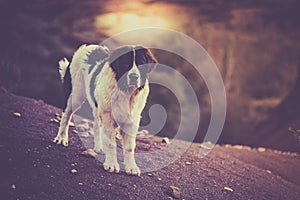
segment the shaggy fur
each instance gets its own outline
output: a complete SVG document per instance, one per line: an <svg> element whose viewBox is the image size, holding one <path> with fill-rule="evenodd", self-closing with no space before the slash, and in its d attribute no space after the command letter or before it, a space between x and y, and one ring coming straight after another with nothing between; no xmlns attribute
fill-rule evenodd
<svg viewBox="0 0 300 200"><path fill-rule="evenodd" d="M57 136L54 138L54 142L66 146L68 145L68 129L69 123L74 112L79 109L83 102L87 99L93 111L94 121L94 151L99 152L103 151L105 155L104 169L110 172L119 172L120 168L117 160L116 141L116 135L120 134L122 137L125 171L129 174L140 175L140 170L135 161L134 156L134 151L136 144L135 140L139 125L142 111L144 109L149 92L148 77L150 73L156 65L157 61L149 50L141 46L123 46L110 53L106 47L95 45L82 45L74 54L72 61L70 65L66 57L59 62L59 70L62 81L69 67L72 85L72 90L67 102L67 105L62 115L60 126Z"/></svg>

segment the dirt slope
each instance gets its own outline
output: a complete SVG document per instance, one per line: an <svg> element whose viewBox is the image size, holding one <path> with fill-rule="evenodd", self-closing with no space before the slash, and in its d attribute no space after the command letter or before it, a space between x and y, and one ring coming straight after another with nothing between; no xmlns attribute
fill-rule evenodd
<svg viewBox="0 0 300 200"><path fill-rule="evenodd" d="M196 143L177 161L162 169L149 174L143 173L141 177L128 176L124 173L116 174L107 173L103 169L100 162L95 159L85 157L80 154L85 148L77 134L70 134L69 148L53 145L52 140L58 129L58 124L49 121L56 113L61 111L54 107L44 104L43 102L13 95L2 90L0 96L0 199L142 199L168 199L167 188L172 185L179 187L181 195L180 199L290 199L298 199L300 192L300 156L294 153L276 151L262 148L258 149L252 149L248 147L227 145L223 146L217 145L208 156L201 159L197 156L202 145ZM155 137L151 138L138 138L138 151L162 147L161 138ZM20 117L14 115L15 112L21 113ZM71 173L72 168L78 171L75 173ZM187 144L183 141L182 146Z"/></svg>

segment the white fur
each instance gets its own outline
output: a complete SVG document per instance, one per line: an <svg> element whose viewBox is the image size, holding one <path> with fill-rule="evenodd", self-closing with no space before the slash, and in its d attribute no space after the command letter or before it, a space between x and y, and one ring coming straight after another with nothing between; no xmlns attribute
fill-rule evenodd
<svg viewBox="0 0 300 200"><path fill-rule="evenodd" d="M69 61L65 58L64 58L60 60L59 63L59 72L62 83L64 81L64 77L67 69L69 65Z"/></svg>
<svg viewBox="0 0 300 200"><path fill-rule="evenodd" d="M63 114L58 133L53 142L59 144L68 145L68 126L73 113L81 106L86 98L93 109L94 121L94 151L99 152L104 151L105 155L104 169L110 172L119 172L120 168L117 160L116 141L116 136L119 132L122 136L125 170L129 174L140 175L140 170L135 162L134 151L136 144L135 140L139 125L142 111L146 103L147 97L149 93L149 86L147 80L143 89L137 93L131 94L124 92L119 89L113 72L108 63L105 63L102 70L96 78L96 84L94 95L99 107L96 107L90 94L90 84L92 75L96 68L89 74L88 70L91 66L84 62L91 51L97 48L107 48L96 45L82 45L74 54L70 67L70 71L72 80L72 91L67 103L67 106ZM64 61L60 62L61 76L63 77L67 68L65 67L67 62L65 58ZM132 69L136 74L136 67L135 65ZM115 124L122 124L122 127Z"/></svg>

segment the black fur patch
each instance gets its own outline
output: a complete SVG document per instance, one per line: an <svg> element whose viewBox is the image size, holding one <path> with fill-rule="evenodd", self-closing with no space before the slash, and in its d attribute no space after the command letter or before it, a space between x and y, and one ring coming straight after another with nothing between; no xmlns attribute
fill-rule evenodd
<svg viewBox="0 0 300 200"><path fill-rule="evenodd" d="M133 60L134 56L133 51L133 47L131 46L124 46L117 48L111 55L109 59L110 66L114 72L116 76L116 79L118 83L119 88L123 91L127 91L128 89L126 77L126 73L132 68L133 64Z"/></svg>
<svg viewBox="0 0 300 200"><path fill-rule="evenodd" d="M129 88L126 80L128 71L133 67L133 62L135 62L140 72L141 76L141 84L142 86L138 89L142 89L148 76L150 72L154 67L157 62L155 58L149 50L141 46L122 46L117 49L113 52L109 58L109 60L110 66L116 75L116 79L118 83L119 88L123 91L129 91ZM135 52L135 61L134 61L133 61L134 57L134 50Z"/></svg>
<svg viewBox="0 0 300 200"><path fill-rule="evenodd" d="M89 69L88 73L90 74L92 70L93 70L97 63L98 62L100 62L107 58L109 56L109 52L105 49L104 49L101 47L100 47L96 49L89 54L87 60L85 62L90 65L92 66Z"/></svg>
<svg viewBox="0 0 300 200"><path fill-rule="evenodd" d="M96 86L95 83L97 75L98 76L102 69L104 65L107 61L108 55L109 57L109 52L102 48L97 48L89 54L86 63L91 65L91 67L89 69L88 73L92 73L90 72L96 67L97 67L95 71L93 73L90 82L90 94L93 101L95 105L95 107L98 107L98 103L97 102L94 94Z"/></svg>
<svg viewBox="0 0 300 200"><path fill-rule="evenodd" d="M157 61L155 57L153 55L150 50L141 46L137 46L133 49L135 49L135 55L136 53L135 59L135 63L139 70L141 75L141 87L143 87L147 78L148 78L149 74L155 67L157 63Z"/></svg>

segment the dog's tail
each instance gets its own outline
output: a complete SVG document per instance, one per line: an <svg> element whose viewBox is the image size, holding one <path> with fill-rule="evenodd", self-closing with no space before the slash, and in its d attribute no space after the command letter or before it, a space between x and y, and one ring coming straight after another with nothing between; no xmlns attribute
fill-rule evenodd
<svg viewBox="0 0 300 200"><path fill-rule="evenodd" d="M69 64L70 64L68 60L64 57L64 58L59 61L59 71L60 77L62 82L64 82L64 78L66 74L67 68L68 70Z"/></svg>

